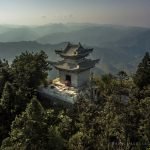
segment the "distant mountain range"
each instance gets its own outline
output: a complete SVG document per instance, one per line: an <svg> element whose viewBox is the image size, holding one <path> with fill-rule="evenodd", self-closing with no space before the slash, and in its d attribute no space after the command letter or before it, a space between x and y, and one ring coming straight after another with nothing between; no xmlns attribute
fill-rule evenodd
<svg viewBox="0 0 150 150"><path fill-rule="evenodd" d="M27 26L0 26L0 58L5 58L11 60L17 55L26 50L33 51L43 50L49 55L49 59L54 60L56 57L54 50L55 49L64 47L67 41L75 43L81 42L84 46L89 47L93 47L95 50L90 57L95 58L100 58L101 60L97 66L96 71L100 73L112 72L115 73L120 70L125 70L129 72L134 72L139 62L143 56L146 51L150 51L150 29L148 28L134 27L130 27L107 25L83 24L49 24L49 25L25 27Z"/></svg>

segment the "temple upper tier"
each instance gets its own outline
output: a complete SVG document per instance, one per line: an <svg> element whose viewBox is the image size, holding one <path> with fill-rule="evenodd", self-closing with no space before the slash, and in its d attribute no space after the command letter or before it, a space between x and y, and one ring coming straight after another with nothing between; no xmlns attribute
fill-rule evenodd
<svg viewBox="0 0 150 150"><path fill-rule="evenodd" d="M87 49L83 48L83 46L79 43L78 45L74 45L70 43L68 43L68 44L64 50L55 50L56 53L60 55L60 56L64 58L77 59L85 57L89 55L89 53L90 53L94 50L92 49Z"/></svg>

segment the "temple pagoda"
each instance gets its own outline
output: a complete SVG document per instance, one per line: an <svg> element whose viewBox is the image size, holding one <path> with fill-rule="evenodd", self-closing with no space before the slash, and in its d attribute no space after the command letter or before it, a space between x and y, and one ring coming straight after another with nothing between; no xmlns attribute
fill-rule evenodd
<svg viewBox="0 0 150 150"><path fill-rule="evenodd" d="M92 49L84 48L80 43L76 45L69 43L68 43L65 49L61 50L55 50L56 54L57 54L63 59L60 61L51 63L59 72L59 79L61 83L66 85L67 86L73 87L77 88L82 87L88 83L89 81L90 76L90 72L91 68L95 67L95 64L99 62L99 59L93 60L85 58L94 50Z"/></svg>

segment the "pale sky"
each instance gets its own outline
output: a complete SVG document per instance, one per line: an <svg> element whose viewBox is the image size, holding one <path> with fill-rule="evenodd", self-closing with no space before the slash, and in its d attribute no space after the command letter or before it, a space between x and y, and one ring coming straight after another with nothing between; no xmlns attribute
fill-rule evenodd
<svg viewBox="0 0 150 150"><path fill-rule="evenodd" d="M0 24L4 24L27 25L38 25L50 23L86 23L109 24L123 25L132 26L139 26L150 27L150 0L0 0Z"/></svg>

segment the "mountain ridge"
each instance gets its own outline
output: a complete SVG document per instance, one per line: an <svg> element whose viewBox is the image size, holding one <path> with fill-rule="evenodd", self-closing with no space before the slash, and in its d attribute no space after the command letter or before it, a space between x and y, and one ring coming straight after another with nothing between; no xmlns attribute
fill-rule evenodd
<svg viewBox="0 0 150 150"><path fill-rule="evenodd" d="M97 71L106 73L111 72L115 73L119 70L124 70L128 72L135 72L137 65L142 57L146 51L150 52L150 28L134 27L128 27L111 25L83 24L49 24L51 25L35 26L28 27L24 26L0 26L0 43L0 58L6 58L12 61L15 56L27 50L32 51L44 50L48 55L50 59L58 59L54 52L54 49L61 48L65 46L66 42L78 43L79 41L84 46L91 47L96 50L91 54L90 58L100 58L101 60L100 64L97 65Z"/></svg>
<svg viewBox="0 0 150 150"><path fill-rule="evenodd" d="M141 52L136 54L136 58L134 54L132 54L132 55L125 52L123 52L120 50L119 52L114 50L115 49L104 48L94 47L87 45L82 45L86 47L90 47L94 48L94 50L92 54L91 53L90 58L95 59L100 58L101 61L100 62L96 67L96 72L101 73L107 73L111 72L112 73L116 73L120 70L124 70L130 73L133 72L135 72L137 65L140 61L146 51ZM11 62L16 56L21 54L23 52L28 51L33 52L37 52L41 50L45 51L48 54L49 60L54 61L56 61L60 59L55 53L55 49L61 49L65 47L67 43L68 42L56 44L43 44L39 43L36 41L22 41L20 42L0 42L0 59L2 59L4 58L10 61Z"/></svg>

